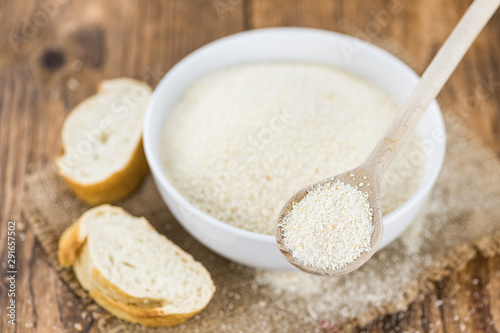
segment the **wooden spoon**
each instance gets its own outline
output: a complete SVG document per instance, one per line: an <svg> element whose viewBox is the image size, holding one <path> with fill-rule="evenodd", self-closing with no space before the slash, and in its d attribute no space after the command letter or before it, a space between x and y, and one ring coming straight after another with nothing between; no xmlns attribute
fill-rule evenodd
<svg viewBox="0 0 500 333"><path fill-rule="evenodd" d="M402 145L405 139L442 88L468 49L500 4L500 0L475 0L470 6L464 15L426 70L418 83L402 106L401 110L388 130L365 161L358 167L345 173L326 179L302 189L291 198L284 206L278 219L276 238L279 249L288 261L302 270L312 274L332 276L348 273L360 267L372 256L377 249L383 235L383 223L380 199L380 186L383 175ZM284 244L283 231L281 221L293 209L293 204L302 200L308 191L319 184L331 183L335 178L368 193L368 201L373 211L373 222L374 230L371 240L369 252L363 252L360 257L343 267L333 270L324 269L302 263L290 252ZM365 183L364 187L359 187L360 183Z"/></svg>

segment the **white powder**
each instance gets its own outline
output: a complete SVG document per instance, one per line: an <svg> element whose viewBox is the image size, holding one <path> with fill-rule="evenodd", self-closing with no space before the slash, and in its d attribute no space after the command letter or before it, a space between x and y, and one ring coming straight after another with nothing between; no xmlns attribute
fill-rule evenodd
<svg viewBox="0 0 500 333"><path fill-rule="evenodd" d="M300 62L268 62L242 65L219 70L200 79L189 88L171 111L165 123L162 144L163 165L167 177L182 195L199 209L228 224L251 231L274 235L277 217L284 203L298 190L310 184L346 171L358 165L366 158L392 121L398 111L398 105L392 97L375 85L361 78L331 66ZM382 212L389 213L406 201L418 188L425 158L418 136L414 132L409 138L387 172L381 187Z"/></svg>
<svg viewBox="0 0 500 333"><path fill-rule="evenodd" d="M284 244L297 260L306 265L327 270L333 270L343 267L358 258L362 253L370 250L370 243L374 228L372 223L373 215L368 199L368 194L338 180L334 180L331 184L323 184L315 187L306 194L303 199L293 205L292 209L280 222L282 227Z"/></svg>

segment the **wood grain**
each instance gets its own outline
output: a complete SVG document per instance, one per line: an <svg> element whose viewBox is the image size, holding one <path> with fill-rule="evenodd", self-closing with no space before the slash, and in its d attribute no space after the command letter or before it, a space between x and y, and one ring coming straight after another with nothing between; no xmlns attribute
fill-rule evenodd
<svg viewBox="0 0 500 333"><path fill-rule="evenodd" d="M108 1L34 0L20 1L2 0L0 8L0 103L0 263L6 262L6 225L8 220L16 220L18 224L17 249L17 325L14 329L7 325L3 310L6 305L6 283L4 279L0 293L0 332L75 332L75 323L81 323L83 332L97 332L96 323L81 314L81 304L59 281L29 229L22 231L21 199L27 174L42 168L60 152L60 130L65 115L81 100L94 92L97 81L124 75L142 79L154 85L169 68L189 52L217 38L247 29L284 25L316 27L354 35L383 46L402 57L421 73L470 3L470 0L376 0L370 1L308 0L211 0L207 1L151 0ZM360 331L367 332L405 331L414 332L494 332L500 329L500 256L488 259L479 256L465 268L437 285L437 290L411 305L408 311L381 318ZM498 40L500 17L498 12L481 34L438 98L443 108L460 116L482 141L500 155L500 44Z"/></svg>

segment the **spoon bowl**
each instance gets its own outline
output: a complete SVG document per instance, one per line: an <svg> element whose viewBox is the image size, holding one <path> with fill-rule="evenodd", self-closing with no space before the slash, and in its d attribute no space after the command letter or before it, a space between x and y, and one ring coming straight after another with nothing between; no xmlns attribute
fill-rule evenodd
<svg viewBox="0 0 500 333"><path fill-rule="evenodd" d="M319 185L331 183L338 180L368 194L368 201L372 210L373 218L372 222L374 229L371 238L369 251L362 252L360 256L352 262L340 268L327 270L298 261L284 243L283 235L284 231L281 223L277 224L276 237L278 248L286 259L292 264L305 272L317 275L332 276L340 275L348 273L358 268L371 258L376 251L382 238L383 232L383 226L379 184L380 180L368 171L371 169L364 164L362 166L347 172L338 175L332 178L328 178L304 188L299 191L288 200L281 211L278 220L280 222L287 216L292 209L294 204L302 200L309 191Z"/></svg>

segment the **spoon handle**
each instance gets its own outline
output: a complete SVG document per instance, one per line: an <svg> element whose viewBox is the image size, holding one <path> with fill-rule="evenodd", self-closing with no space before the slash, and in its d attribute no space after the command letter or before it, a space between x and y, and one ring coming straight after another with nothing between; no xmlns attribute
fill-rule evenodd
<svg viewBox="0 0 500 333"><path fill-rule="evenodd" d="M365 162L365 165L371 166L380 179L408 135L430 104L436 97L459 63L477 36L500 5L500 0L475 0L470 6L466 12L427 68L416 86L403 104L400 111L390 127Z"/></svg>

